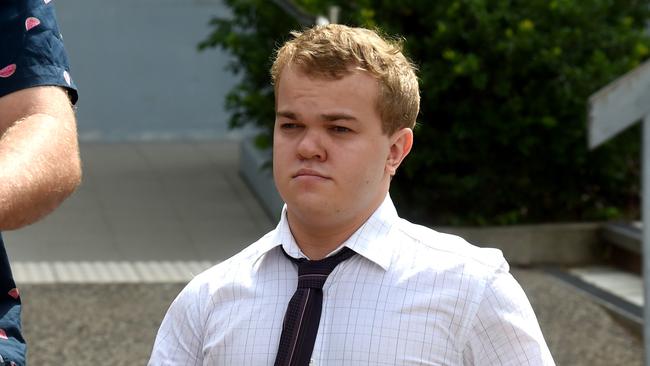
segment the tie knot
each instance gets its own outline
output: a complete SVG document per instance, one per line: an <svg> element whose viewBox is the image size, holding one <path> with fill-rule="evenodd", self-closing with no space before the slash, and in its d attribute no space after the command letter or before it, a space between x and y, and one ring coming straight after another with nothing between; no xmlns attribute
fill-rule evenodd
<svg viewBox="0 0 650 366"><path fill-rule="evenodd" d="M315 261L311 261L304 258L298 259L291 257L283 250L284 253L289 259L298 264L298 288L309 288L322 289L323 286L329 275L338 264L356 254L355 252L347 247L344 247L336 254L330 257Z"/></svg>
<svg viewBox="0 0 650 366"><path fill-rule="evenodd" d="M298 288L305 288L322 289L325 282L328 276L327 274L313 274L308 273L304 274L299 274L298 279ZM300 266L299 269L300 272Z"/></svg>

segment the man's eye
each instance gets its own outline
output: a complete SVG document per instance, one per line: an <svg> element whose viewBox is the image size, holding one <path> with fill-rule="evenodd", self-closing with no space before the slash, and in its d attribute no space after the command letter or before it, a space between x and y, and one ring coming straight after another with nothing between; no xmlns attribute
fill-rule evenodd
<svg viewBox="0 0 650 366"><path fill-rule="evenodd" d="M351 132L351 130L349 128L341 126L332 126L331 130L335 132L342 132L340 133L347 132Z"/></svg>
<svg viewBox="0 0 650 366"><path fill-rule="evenodd" d="M283 123L279 126L283 129L294 129L298 127L299 126L295 123Z"/></svg>

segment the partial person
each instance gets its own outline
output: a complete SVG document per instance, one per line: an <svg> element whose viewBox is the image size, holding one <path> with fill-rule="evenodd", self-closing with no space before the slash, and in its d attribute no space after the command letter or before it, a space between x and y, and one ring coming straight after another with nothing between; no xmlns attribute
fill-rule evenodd
<svg viewBox="0 0 650 366"><path fill-rule="evenodd" d="M71 77L69 65L55 16L52 0L2 0L0 4L0 231L14 230L35 222L55 209L79 185L81 174L75 115L72 106L77 100L76 87ZM13 278L5 247L0 235L0 365L24 365L26 361L26 346L21 331L20 311L21 307L20 295Z"/></svg>
<svg viewBox="0 0 650 366"><path fill-rule="evenodd" d="M413 146L413 130L419 110L419 87L413 64L403 55L399 43L385 38L371 30L326 24L298 33L278 50L271 71L274 84L276 113L273 147L273 177L285 204L278 227L239 253L194 278L173 301L159 328L149 365L554 365L531 305L499 250L474 247L457 236L440 233L400 218L389 195L390 181Z"/></svg>

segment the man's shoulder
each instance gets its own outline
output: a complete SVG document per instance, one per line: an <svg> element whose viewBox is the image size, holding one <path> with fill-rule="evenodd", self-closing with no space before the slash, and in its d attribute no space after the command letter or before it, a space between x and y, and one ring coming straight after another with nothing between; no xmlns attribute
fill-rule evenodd
<svg viewBox="0 0 650 366"><path fill-rule="evenodd" d="M428 260L466 267L472 267L481 272L493 273L494 271L501 270L508 271L508 265L503 256L501 250L494 248L479 247L470 243L460 236L437 231L431 228L401 219L397 226L396 235L403 235L405 240L410 242L413 250L412 252L418 256L420 260Z"/></svg>

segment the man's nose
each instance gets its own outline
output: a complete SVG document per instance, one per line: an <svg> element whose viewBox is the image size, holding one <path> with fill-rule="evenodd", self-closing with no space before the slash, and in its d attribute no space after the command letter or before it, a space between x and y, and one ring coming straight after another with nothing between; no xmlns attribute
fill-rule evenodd
<svg viewBox="0 0 650 366"><path fill-rule="evenodd" d="M324 142L320 132L312 129L307 129L299 142L297 149L297 153L300 159L307 160L311 159L315 159L321 161L325 160L327 156L326 154L326 150L323 143Z"/></svg>

